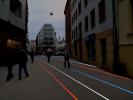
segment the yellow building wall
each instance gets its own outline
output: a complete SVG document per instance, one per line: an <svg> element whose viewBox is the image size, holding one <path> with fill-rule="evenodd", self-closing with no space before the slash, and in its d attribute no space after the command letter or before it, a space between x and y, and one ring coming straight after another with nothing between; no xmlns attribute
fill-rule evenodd
<svg viewBox="0 0 133 100"><path fill-rule="evenodd" d="M127 71L127 73L125 73L131 77L133 77L133 52L132 54L133 50L133 16L132 12L131 1L129 0L120 0L120 2L118 4L118 24L119 28L118 26L119 30L118 29L119 33L119 37L120 53L120 61L123 63L125 63Z"/></svg>
<svg viewBox="0 0 133 100"><path fill-rule="evenodd" d="M133 78L133 52L132 54L133 50L133 45L123 45L122 47L121 45L120 52L120 60L121 62L126 64L126 71L127 73L126 74L131 77Z"/></svg>
<svg viewBox="0 0 133 100"><path fill-rule="evenodd" d="M82 61L86 63L88 63L88 56L86 44L84 39L82 42Z"/></svg>
<svg viewBox="0 0 133 100"><path fill-rule="evenodd" d="M119 19L118 24L119 28L118 26L119 30L119 40L120 44L123 43L127 43L132 42L133 44L133 36L128 36L130 35L128 34L133 32L133 20L132 9L130 0L121 0L118 4L118 21Z"/></svg>
<svg viewBox="0 0 133 100"><path fill-rule="evenodd" d="M96 65L107 70L111 72L113 71L113 29L108 29L108 30L98 33L96 33ZM105 66L102 66L102 55L100 40L102 39L106 39L106 47L107 55L106 53L107 57L106 61L107 61Z"/></svg>

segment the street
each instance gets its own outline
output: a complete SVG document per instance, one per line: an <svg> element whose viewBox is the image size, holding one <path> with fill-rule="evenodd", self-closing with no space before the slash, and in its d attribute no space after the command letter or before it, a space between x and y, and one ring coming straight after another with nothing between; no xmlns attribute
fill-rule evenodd
<svg viewBox="0 0 133 100"><path fill-rule="evenodd" d="M36 56L33 65L31 62L29 57L29 60L27 66L30 75L27 79L23 74L23 78L20 80L18 80L18 65L15 65L13 69L14 76L12 80L6 83L6 79L7 71L6 67L0 67L0 100L132 100L133 98L133 80L123 77L119 76L106 72L103 70L95 66L81 63L73 59L70 60L70 69L66 68L64 68L64 61L63 57L59 57L53 56L51 59L50 63L48 63L47 58L44 56Z"/></svg>

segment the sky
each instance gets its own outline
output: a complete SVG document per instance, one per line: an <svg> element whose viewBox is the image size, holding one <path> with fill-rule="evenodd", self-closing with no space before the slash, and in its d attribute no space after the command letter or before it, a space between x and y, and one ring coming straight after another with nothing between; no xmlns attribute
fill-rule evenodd
<svg viewBox="0 0 133 100"><path fill-rule="evenodd" d="M65 20L64 11L66 3L67 0L28 0L29 15L28 28L28 36L29 40L35 40L37 35L39 31L43 25L43 24L47 23L51 23L52 24L54 28L56 33L57 33L57 39L60 35L61 38L65 37ZM53 16L50 16L50 12L53 12Z"/></svg>

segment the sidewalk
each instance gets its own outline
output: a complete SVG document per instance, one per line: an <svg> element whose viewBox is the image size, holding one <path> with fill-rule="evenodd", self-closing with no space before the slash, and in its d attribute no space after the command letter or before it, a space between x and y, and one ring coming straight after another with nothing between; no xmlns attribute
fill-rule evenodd
<svg viewBox="0 0 133 100"><path fill-rule="evenodd" d="M13 67L13 71L14 77L10 80L12 81L6 82L7 68L5 67L0 67L0 100L55 100L55 97L59 97L61 99L59 100L63 100L63 97L65 97L65 95L61 95L60 97L60 93L56 93L55 90L59 89L62 93L63 91L63 90L59 88L58 84L53 80L51 78L48 74L49 73L44 72L41 67L40 68L37 62L37 58L35 58L35 62L32 64L29 58L27 66L29 72L29 76L27 79L24 74L21 80L18 80L18 65L16 65Z"/></svg>

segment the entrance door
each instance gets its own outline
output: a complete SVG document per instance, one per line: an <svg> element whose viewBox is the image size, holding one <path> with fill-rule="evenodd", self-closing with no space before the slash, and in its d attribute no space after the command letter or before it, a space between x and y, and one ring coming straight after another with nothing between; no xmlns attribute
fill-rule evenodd
<svg viewBox="0 0 133 100"><path fill-rule="evenodd" d="M106 40L107 39L102 39L100 40L101 44L101 55L102 63L101 61L103 67L104 66L106 65L107 55Z"/></svg>

